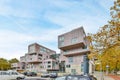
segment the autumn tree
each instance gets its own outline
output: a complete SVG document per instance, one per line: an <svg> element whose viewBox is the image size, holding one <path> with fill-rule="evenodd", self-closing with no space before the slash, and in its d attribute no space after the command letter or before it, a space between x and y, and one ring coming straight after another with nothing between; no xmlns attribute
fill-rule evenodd
<svg viewBox="0 0 120 80"><path fill-rule="evenodd" d="M9 62L10 66L12 63L18 63L20 61L18 59L14 58L12 59L10 59ZM10 67L11 69L11 66Z"/></svg>
<svg viewBox="0 0 120 80"><path fill-rule="evenodd" d="M109 65L110 66L110 70L115 70L120 69L120 0L116 0L110 10L112 11L110 11L111 17L112 19L108 21L108 23L100 28L96 34L89 34L90 38L91 36L92 44L92 52L98 52L99 54L98 59L101 61L103 70L106 70L106 65Z"/></svg>
<svg viewBox="0 0 120 80"><path fill-rule="evenodd" d="M6 70L10 69L10 64L7 59L1 58L0 59L0 70Z"/></svg>
<svg viewBox="0 0 120 80"><path fill-rule="evenodd" d="M15 58L14 58L10 60L9 59L9 63L15 63L19 62L19 60Z"/></svg>

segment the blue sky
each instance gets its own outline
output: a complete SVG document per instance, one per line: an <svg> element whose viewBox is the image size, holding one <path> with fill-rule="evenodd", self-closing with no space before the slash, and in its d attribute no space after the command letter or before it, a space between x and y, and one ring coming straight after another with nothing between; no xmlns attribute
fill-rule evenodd
<svg viewBox="0 0 120 80"><path fill-rule="evenodd" d="M26 52L27 54L27 46L32 43L36 42L40 44L56 51L59 53L59 50L57 46L57 36L61 34L69 31L75 28L82 26L84 27L86 33L94 33L102 26L107 23L107 22L110 18L110 8L113 4L113 0L0 0L0 57L4 57L5 58L10 59L15 57L19 59L20 56L23 56Z"/></svg>

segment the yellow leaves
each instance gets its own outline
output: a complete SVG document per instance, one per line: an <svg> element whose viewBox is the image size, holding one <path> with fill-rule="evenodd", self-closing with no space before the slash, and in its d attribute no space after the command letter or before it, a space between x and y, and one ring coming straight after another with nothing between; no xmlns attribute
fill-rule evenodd
<svg viewBox="0 0 120 80"><path fill-rule="evenodd" d="M112 19L109 21L107 25L102 26L96 34L90 34L88 38L91 40L92 46L90 46L91 54L90 53L89 58L97 57L97 58L102 61L102 64L105 71L106 65L109 65L110 66L110 70L112 70L116 68L117 61L119 63L119 67L120 65L120 0L116 0L118 1L115 1L113 6L111 7L111 11L110 11ZM97 68L99 68L99 65L97 65ZM118 68L120 69L120 67ZM97 56L96 55L97 53Z"/></svg>
<svg viewBox="0 0 120 80"><path fill-rule="evenodd" d="M115 46L110 47L112 48L106 49L107 50L103 52L101 57L99 57L102 61L102 62L104 69L106 65L109 65L111 70L115 69L116 68L116 64L119 63L120 63L120 45L113 45ZM119 61L119 62L118 63L118 61Z"/></svg>

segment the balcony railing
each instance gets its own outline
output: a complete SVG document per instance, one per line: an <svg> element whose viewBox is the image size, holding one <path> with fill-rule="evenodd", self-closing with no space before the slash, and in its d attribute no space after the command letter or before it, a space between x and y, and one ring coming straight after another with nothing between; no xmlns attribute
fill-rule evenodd
<svg viewBox="0 0 120 80"><path fill-rule="evenodd" d="M72 48L84 47L85 46L85 42L83 41L75 43L71 44L73 43L69 44L67 44L60 46L59 44L59 48L63 50L74 49Z"/></svg>
<svg viewBox="0 0 120 80"><path fill-rule="evenodd" d="M41 58L37 55L33 56L30 56L27 60L27 62L41 62L42 60L42 58Z"/></svg>
<svg viewBox="0 0 120 80"><path fill-rule="evenodd" d="M78 49L80 50L75 50L69 51L62 53L65 55L63 56L67 56L78 55L83 54L90 53L90 50L88 49Z"/></svg>

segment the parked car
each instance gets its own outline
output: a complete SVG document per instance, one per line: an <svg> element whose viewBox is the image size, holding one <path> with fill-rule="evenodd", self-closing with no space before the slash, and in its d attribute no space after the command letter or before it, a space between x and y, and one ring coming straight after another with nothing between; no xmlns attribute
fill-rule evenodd
<svg viewBox="0 0 120 80"><path fill-rule="evenodd" d="M63 77L58 77L54 80L66 80L66 76L61 76Z"/></svg>
<svg viewBox="0 0 120 80"><path fill-rule="evenodd" d="M37 73L35 72L23 72L24 75L29 76L37 76Z"/></svg>
<svg viewBox="0 0 120 80"><path fill-rule="evenodd" d="M44 73L41 73L41 77L49 77L50 75L50 74L46 72L42 72Z"/></svg>
<svg viewBox="0 0 120 80"><path fill-rule="evenodd" d="M64 76L56 78L55 80L96 80L98 79L93 76L89 75L66 75L68 76Z"/></svg>
<svg viewBox="0 0 120 80"><path fill-rule="evenodd" d="M50 73L49 76L51 78L56 78L58 76L57 73Z"/></svg>
<svg viewBox="0 0 120 80"><path fill-rule="evenodd" d="M19 73L15 71L0 71L0 80L20 80L25 78L25 76L24 75Z"/></svg>

